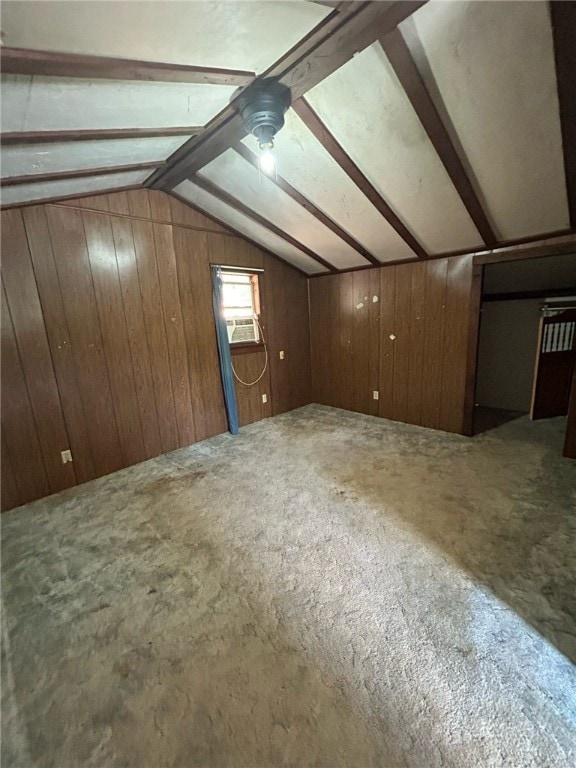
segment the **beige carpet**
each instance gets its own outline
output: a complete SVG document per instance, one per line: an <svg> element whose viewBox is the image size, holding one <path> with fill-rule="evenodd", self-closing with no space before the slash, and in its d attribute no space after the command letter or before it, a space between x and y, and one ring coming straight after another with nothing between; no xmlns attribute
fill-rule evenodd
<svg viewBox="0 0 576 768"><path fill-rule="evenodd" d="M562 419L533 424L523 417L471 440L318 406L310 406L243 429L240 437L221 436L5 514L2 518L3 560L3 768L183 768L305 766L391 768L569 766L576 764L576 563L576 463L561 459Z"/></svg>

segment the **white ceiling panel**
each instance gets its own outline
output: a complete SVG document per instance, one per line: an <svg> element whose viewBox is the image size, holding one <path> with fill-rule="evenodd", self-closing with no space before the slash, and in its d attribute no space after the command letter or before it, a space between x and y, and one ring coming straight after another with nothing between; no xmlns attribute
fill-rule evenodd
<svg viewBox="0 0 576 768"><path fill-rule="evenodd" d="M171 127L203 125L227 105L235 88L230 86L197 84L153 82L131 82L112 80L94 80L15 75L3 75L2 80L2 131L20 131Z"/></svg>
<svg viewBox="0 0 576 768"><path fill-rule="evenodd" d="M67 2L17 2L2 2L2 27L5 34L4 44L8 46L155 61L261 72L292 47L332 10L310 2L200 2L180 1L98 2L78 0Z"/></svg>
<svg viewBox="0 0 576 768"><path fill-rule="evenodd" d="M0 167L3 178L14 176L105 167L157 161L161 163L184 142L190 137L184 136L132 139L104 140L4 146L0 148Z"/></svg>
<svg viewBox="0 0 576 768"><path fill-rule="evenodd" d="M185 181L176 187L175 191L208 214L226 223L235 230L261 245L286 261L309 274L313 274L325 271L324 267L310 257L246 216L232 208L198 187L189 181Z"/></svg>
<svg viewBox="0 0 576 768"><path fill-rule="evenodd" d="M414 22L443 101L500 235L504 238L515 238L563 228L569 225L565 186L552 36L547 2L431 2L414 15Z"/></svg>
<svg viewBox="0 0 576 768"><path fill-rule="evenodd" d="M2 204L6 205L39 200L55 197L95 193L105 190L140 184L151 174L149 170L107 174L92 177L33 183L5 187L0 190Z"/></svg>
<svg viewBox="0 0 576 768"><path fill-rule="evenodd" d="M375 44L355 57L308 93L307 99L340 144L430 254L481 245L481 239L379 44Z"/></svg>
<svg viewBox="0 0 576 768"><path fill-rule="evenodd" d="M369 262L284 192L273 182L233 150L229 150L202 169L201 175L213 182L258 213L337 268L342 269L358 266L367 266Z"/></svg>
<svg viewBox="0 0 576 768"><path fill-rule="evenodd" d="M382 262L414 257L414 253L371 203L307 128L292 109L286 115L286 123L276 141L276 149L278 173ZM254 137L246 137L243 142L254 152L256 143Z"/></svg>

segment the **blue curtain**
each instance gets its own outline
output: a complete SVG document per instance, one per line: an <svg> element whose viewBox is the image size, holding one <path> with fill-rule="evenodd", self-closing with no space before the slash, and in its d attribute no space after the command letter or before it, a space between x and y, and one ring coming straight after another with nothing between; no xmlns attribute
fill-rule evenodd
<svg viewBox="0 0 576 768"><path fill-rule="evenodd" d="M213 304L222 383L223 387L229 430L234 435L238 434L239 429L234 380L233 377L231 355L226 322L222 309L222 292L221 267L212 265L211 270L212 276Z"/></svg>

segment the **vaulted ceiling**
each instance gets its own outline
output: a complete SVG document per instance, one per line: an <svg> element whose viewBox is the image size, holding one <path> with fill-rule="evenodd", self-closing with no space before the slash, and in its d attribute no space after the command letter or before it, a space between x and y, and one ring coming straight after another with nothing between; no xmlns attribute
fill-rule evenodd
<svg viewBox="0 0 576 768"><path fill-rule="evenodd" d="M471 251L576 230L576 52L576 3L452 1L408 2L9 2L2 3L2 205L6 207L144 185L172 193L309 274ZM234 105L239 91L261 77L273 77L290 88L293 102L276 142L277 176L268 177L259 171L254 137L247 136Z"/></svg>

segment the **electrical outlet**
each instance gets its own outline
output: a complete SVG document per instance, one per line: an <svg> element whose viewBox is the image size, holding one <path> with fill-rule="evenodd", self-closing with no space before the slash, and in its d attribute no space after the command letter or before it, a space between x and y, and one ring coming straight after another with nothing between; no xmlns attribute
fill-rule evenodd
<svg viewBox="0 0 576 768"><path fill-rule="evenodd" d="M262 401L263 403L267 403L267 394L262 394Z"/></svg>
<svg viewBox="0 0 576 768"><path fill-rule="evenodd" d="M279 353L279 356L280 360L284 360L285 358L285 354L283 350L282 349Z"/></svg>
<svg viewBox="0 0 576 768"><path fill-rule="evenodd" d="M379 400L379 391L373 391L373 399L375 400Z"/></svg>
<svg viewBox="0 0 576 768"><path fill-rule="evenodd" d="M73 462L72 455L70 450L65 450L61 452L62 463L65 464L69 462Z"/></svg>

